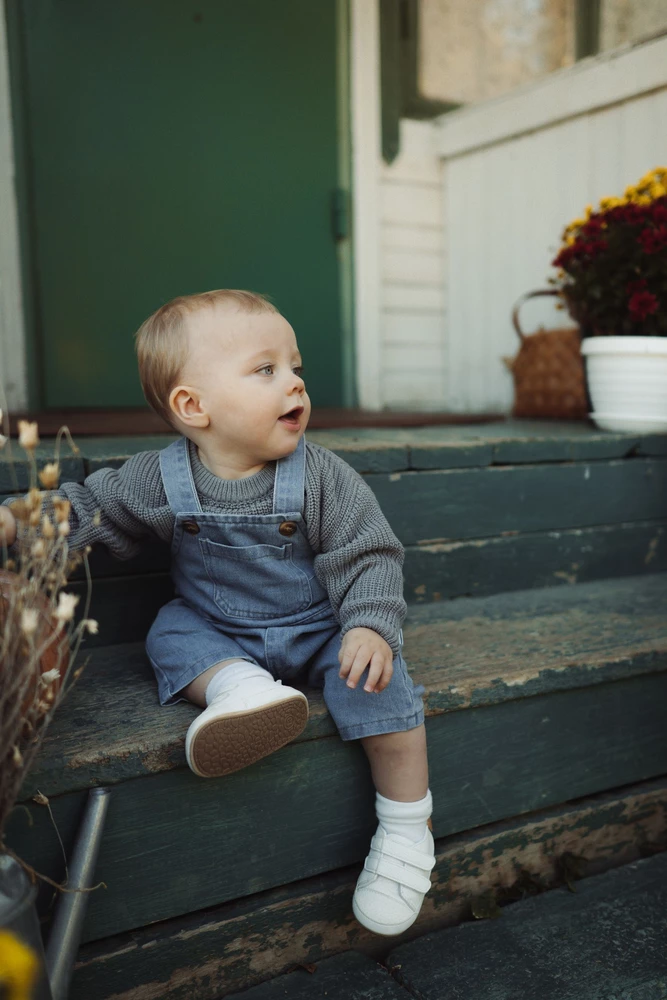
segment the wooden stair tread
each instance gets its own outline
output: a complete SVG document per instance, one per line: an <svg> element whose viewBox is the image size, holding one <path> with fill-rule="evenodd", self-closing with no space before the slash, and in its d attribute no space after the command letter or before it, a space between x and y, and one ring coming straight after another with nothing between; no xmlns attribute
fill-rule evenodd
<svg viewBox="0 0 667 1000"><path fill-rule="evenodd" d="M463 924L428 935L394 949L387 963L394 976L411 994L426 1000L440 1000L443 996L472 1000L499 1000L511 997L538 997L542 1000L588 1000L617 997L629 1000L652 1000L664 996L667 967L667 852L577 882L575 894L561 888L505 907L499 919Z"/></svg>
<svg viewBox="0 0 667 1000"><path fill-rule="evenodd" d="M349 951L317 963L309 968L304 967L239 993L227 996L226 1000L410 1000L411 994L399 985L382 966L369 957L358 952Z"/></svg>
<svg viewBox="0 0 667 1000"><path fill-rule="evenodd" d="M411 608L404 631L406 660L415 683L424 684L426 713L432 716L667 670L667 573L471 598ZM37 789L50 795L184 767L184 734L199 709L184 702L168 708L159 707L153 675L141 642L92 649L83 675L57 713L21 797L30 798ZM336 733L320 692L309 690L310 720L297 742L316 739Z"/></svg>

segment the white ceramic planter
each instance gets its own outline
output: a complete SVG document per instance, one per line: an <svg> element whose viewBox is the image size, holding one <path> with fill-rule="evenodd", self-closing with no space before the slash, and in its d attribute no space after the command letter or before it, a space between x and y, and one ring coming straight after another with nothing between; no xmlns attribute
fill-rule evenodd
<svg viewBox="0 0 667 1000"><path fill-rule="evenodd" d="M580 350L585 359L587 380L593 411L590 415L599 428L614 431L667 432L667 337L629 336L597 336L583 338Z"/></svg>

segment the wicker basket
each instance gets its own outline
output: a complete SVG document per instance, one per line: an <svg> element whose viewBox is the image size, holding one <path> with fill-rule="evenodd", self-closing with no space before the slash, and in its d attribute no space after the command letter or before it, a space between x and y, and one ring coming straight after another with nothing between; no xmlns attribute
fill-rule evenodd
<svg viewBox="0 0 667 1000"><path fill-rule="evenodd" d="M530 298L542 296L560 296L556 290L540 290L527 293L518 300L513 310L512 321L521 342L520 348L515 358L503 357L503 361L513 376L515 396L512 415L516 417L575 419L586 419L591 409L588 398L584 363L581 353L581 335L578 327L545 330L541 328L532 335L524 334L519 324L518 314L523 303Z"/></svg>

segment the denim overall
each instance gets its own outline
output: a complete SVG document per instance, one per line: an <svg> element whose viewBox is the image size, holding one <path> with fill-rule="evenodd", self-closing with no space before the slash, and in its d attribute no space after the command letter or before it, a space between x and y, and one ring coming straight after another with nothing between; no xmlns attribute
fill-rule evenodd
<svg viewBox="0 0 667 1000"><path fill-rule="evenodd" d="M325 701L343 740L410 729L423 722L423 686L415 689L401 654L394 658L394 673L388 687L378 695L363 691L365 672L354 690L347 687L345 679L338 677L341 633L326 592L314 572L314 556L303 519L306 455L304 436L292 454L277 461L271 514L226 514L203 512L195 486L187 440L184 436L160 452L160 467L167 499L176 518L172 544L172 576L178 596L161 609L148 634L146 648L157 679L160 702L164 705L186 700L179 694L196 676L223 659L236 658L254 662L285 683L323 689Z"/></svg>

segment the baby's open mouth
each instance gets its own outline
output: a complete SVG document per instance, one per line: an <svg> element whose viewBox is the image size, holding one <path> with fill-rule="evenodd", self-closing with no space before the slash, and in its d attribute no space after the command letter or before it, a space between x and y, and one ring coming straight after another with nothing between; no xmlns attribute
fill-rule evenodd
<svg viewBox="0 0 667 1000"><path fill-rule="evenodd" d="M280 421L288 424L297 425L299 424L299 419L304 410L304 406L298 406L282 415L279 419Z"/></svg>

